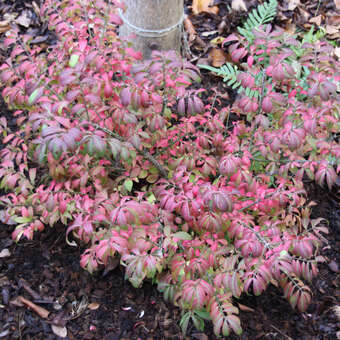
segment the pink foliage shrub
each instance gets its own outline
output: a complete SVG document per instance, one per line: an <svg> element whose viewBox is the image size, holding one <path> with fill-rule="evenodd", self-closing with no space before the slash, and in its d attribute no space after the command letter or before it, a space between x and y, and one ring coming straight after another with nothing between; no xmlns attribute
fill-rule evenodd
<svg viewBox="0 0 340 340"><path fill-rule="evenodd" d="M13 29L4 44L12 49L11 55L0 68L4 99L15 112L19 128L18 132L9 131L5 118L0 118L4 147L1 151L0 188L8 191L1 199L1 222L17 225L12 236L17 242L24 237L31 239L36 232L60 222L66 226L66 238L71 245L82 242L87 248L80 261L82 266L91 272L105 266L111 257L119 256L121 265L126 266L126 278L137 288L146 279L153 279L166 298L183 309L182 328L185 333L190 319L201 330L205 319L212 319L216 335L242 332L236 301L243 293L260 295L270 283L281 287L290 304L302 311L307 310L312 294L307 284L317 273L317 263L324 260L317 253L323 239L320 233L327 232L324 220L310 220L311 203L307 202L302 180L306 176L331 189L339 171L340 149L337 138L339 131L339 102L336 96L337 62L329 57L330 47L323 42L301 47L303 53L299 57L285 45L283 32L256 31L257 39L251 47L239 36L231 37L233 59L244 62L238 80L259 96L248 96L244 91L232 106L218 111L211 104L204 105L199 95L204 89L192 90L188 85L199 80L199 69L170 52L164 53L155 52L151 60L142 63L141 56L118 38L116 28L122 22L116 12L118 2L90 1L47 0L40 11L59 38L56 45L44 50L32 44L28 35L21 39ZM230 111L247 117L229 125Z"/></svg>

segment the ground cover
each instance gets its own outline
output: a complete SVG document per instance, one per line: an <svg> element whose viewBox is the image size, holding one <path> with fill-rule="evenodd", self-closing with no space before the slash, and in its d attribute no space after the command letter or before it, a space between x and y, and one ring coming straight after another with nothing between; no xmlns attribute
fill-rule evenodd
<svg viewBox="0 0 340 340"><path fill-rule="evenodd" d="M92 276L81 269L78 261L81 251L68 247L65 243L63 234L57 234L54 229L45 231L35 240L16 245L10 239L10 234L13 228L5 226L1 235L2 249L8 249L12 256L8 257L5 251L0 268L6 274L2 276L2 298L4 308L1 308L1 316L5 326L1 337L36 339L55 338L56 336L50 328L51 323L67 327L69 338L117 339L122 338L135 339L139 338L169 339L182 338L179 327L180 314L178 310L164 303L162 297L147 283L140 289L134 289L124 278L122 271L112 263L110 268ZM245 297L239 301L244 332L241 339L267 339L332 339L336 334L337 320L333 308L338 297L338 260L336 250L339 244L338 233L339 226L338 222L339 206L336 187L331 190L322 191L313 181L307 185L310 200L315 200L318 205L313 210L314 217L324 217L330 220L330 244L324 246L323 253L326 257L326 263L321 264L321 271L313 286L314 297L311 305L306 313L301 314L293 311L277 289L272 287L259 298ZM23 306L19 294L47 309L51 314L47 320ZM189 338L206 339L215 338L209 325L205 333L196 331L190 324L188 332ZM207 73L204 80L204 86L208 88L219 87L223 93L223 86L220 79ZM197 47L197 53L190 57L202 61L207 53L212 58L211 49ZM11 114L4 106L4 114L12 121ZM220 98L221 105L228 103L229 98ZM204 54L197 58L200 53ZM203 35L202 40L207 36Z"/></svg>

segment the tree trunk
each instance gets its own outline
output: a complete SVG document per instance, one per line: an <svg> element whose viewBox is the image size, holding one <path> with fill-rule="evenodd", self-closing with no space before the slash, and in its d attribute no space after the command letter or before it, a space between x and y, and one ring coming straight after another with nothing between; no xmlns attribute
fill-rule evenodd
<svg viewBox="0 0 340 340"><path fill-rule="evenodd" d="M125 38L129 38L135 49L142 52L144 59L149 58L153 50L171 50L180 51L181 39L181 32L183 16L183 0L125 0L126 10L120 13L124 23L120 28L120 37Z"/></svg>

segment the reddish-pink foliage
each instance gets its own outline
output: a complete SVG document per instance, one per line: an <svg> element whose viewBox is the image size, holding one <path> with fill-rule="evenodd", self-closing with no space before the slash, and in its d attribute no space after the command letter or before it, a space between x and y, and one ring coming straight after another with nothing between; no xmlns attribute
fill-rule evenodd
<svg viewBox="0 0 340 340"><path fill-rule="evenodd" d="M243 292L260 295L270 283L281 286L291 305L305 312L311 299L311 291L305 283L317 274L317 263L323 260L316 253L322 238L320 232L327 232L322 220L311 221L302 181L305 175L332 189L339 171L340 148L336 140L339 126L334 83L340 79L335 71L338 64L327 56L328 50L323 42L304 48L302 56L298 57L283 44L282 35L275 31L256 32L257 38L251 47L235 34L224 42L236 42L229 48L234 61L248 60L238 78L243 87L259 93L257 97L242 93L231 108L216 110L213 104L204 105L200 97L201 90L192 90L187 87L200 78L198 69L171 52L155 52L151 60L142 62L141 56L118 38L115 26L121 22L116 10L118 2L107 11L105 2L97 0L94 7L88 2L46 0L41 12L60 39L47 54L30 44L30 36L20 40L13 29L4 42L13 47L11 55L0 68L0 76L4 85L3 96L11 107L15 108L19 129L16 133L10 132L5 119L0 119L0 128L5 146L1 151L0 188L9 192L0 199L3 209L0 213L1 222L17 225L12 237L18 241L23 237L31 239L35 232L59 222L65 224L67 241L72 244L76 241L86 244L87 248L81 259L81 265L91 272L108 264L110 257L119 256L122 265L126 267L126 276L136 288L147 278L155 280L166 298L179 305L196 324L204 311L210 314L216 334L228 335L231 330L238 334L242 332L237 308L232 303L232 297L239 298ZM228 126L229 111L248 117ZM310 71L301 76L292 66L291 60Z"/></svg>

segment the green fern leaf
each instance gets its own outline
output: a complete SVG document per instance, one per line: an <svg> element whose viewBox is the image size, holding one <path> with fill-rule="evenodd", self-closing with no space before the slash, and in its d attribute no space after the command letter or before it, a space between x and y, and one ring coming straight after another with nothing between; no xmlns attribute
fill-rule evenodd
<svg viewBox="0 0 340 340"><path fill-rule="evenodd" d="M261 26L270 22L275 18L278 4L276 0L269 0L269 1L259 6L250 13L246 22L245 23L243 28L238 28L239 33L243 36L249 41L252 41L254 38L253 30Z"/></svg>
<svg viewBox="0 0 340 340"><path fill-rule="evenodd" d="M254 97L258 98L259 94L259 92L255 90L251 90L250 88L243 88L240 83L237 79L237 77L240 72L237 67L229 63L227 63L219 68L217 68L206 65L198 65L200 68L208 70L223 78L223 81L227 83L227 85L232 87L233 90L237 90L238 93L246 92L245 93L249 98L253 98Z"/></svg>

